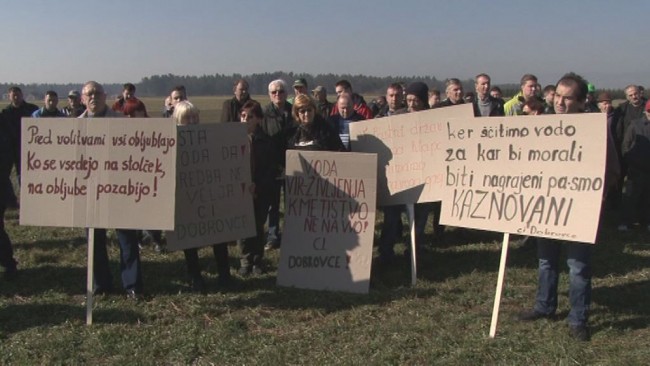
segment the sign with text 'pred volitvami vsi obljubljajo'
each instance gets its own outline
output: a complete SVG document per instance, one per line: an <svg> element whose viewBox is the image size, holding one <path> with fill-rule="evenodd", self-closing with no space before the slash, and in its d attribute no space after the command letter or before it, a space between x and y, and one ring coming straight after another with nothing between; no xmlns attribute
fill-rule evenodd
<svg viewBox="0 0 650 366"><path fill-rule="evenodd" d="M605 114L583 114L479 118L450 120L445 127L446 144L444 161L446 166L441 222L448 225L573 241L594 243L597 231L603 192L607 142L607 124Z"/></svg>
<svg viewBox="0 0 650 366"><path fill-rule="evenodd" d="M286 158L285 220L281 254L278 271L278 285L321 290L367 293L369 288L376 205L376 154L368 154L312 151L304 152L289 150Z"/></svg>
<svg viewBox="0 0 650 366"><path fill-rule="evenodd" d="M174 200L176 165L176 128L171 119L165 118L24 118L22 122L21 187L20 225L141 229L172 229L174 220Z"/></svg>
<svg viewBox="0 0 650 366"><path fill-rule="evenodd" d="M255 235L255 218L253 212L253 196L251 192L251 152L245 125L238 123L226 123L222 124L203 124L182 126L178 126L178 143L175 226L173 231L167 232L167 247L171 250L192 248L242 239Z"/></svg>
<svg viewBox="0 0 650 366"><path fill-rule="evenodd" d="M440 108L351 123L350 127L352 151L359 152L374 153L378 154L378 205L383 206L438 201L442 200L442 189L444 178L443 144L446 140L445 130L447 118L473 118L473 111L471 103L457 106Z"/></svg>

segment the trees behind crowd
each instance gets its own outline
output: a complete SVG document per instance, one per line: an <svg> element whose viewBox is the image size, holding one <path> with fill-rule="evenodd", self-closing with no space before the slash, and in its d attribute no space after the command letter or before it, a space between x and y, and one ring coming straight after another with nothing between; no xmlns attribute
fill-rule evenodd
<svg viewBox="0 0 650 366"><path fill-rule="evenodd" d="M327 88L330 95L334 94L334 86L337 81L343 79L349 80L354 87L355 92L371 95L382 95L385 91L387 85L396 82L410 83L417 80L425 83L432 89L445 90L445 80L440 80L433 76L388 76L382 77L362 75L336 74L323 74L313 75L305 73L298 73L277 71L270 73L256 73L248 75L234 74L230 75L220 74L196 76L183 76L170 74L145 77L137 84L132 80L124 80L119 83L111 84L103 84L108 95L115 95L122 92L123 83L130 82L136 84L138 96L147 97L166 96L175 85L184 85L191 95L231 95L233 82L241 78L247 79L250 86L250 94L266 95L269 82L276 79L283 79L289 82L301 78L306 79L310 89L320 84ZM70 89L80 90L83 84L23 84L1 83L0 88L4 94L9 86L16 85L21 88L26 98L39 100L43 98L46 90L53 90L62 95L66 95ZM519 84L494 84L501 88L505 96L515 95L519 89ZM625 99L623 89L598 89L602 91L607 91L616 99ZM461 80L464 90L474 90L474 79ZM592 81L597 85L597 80Z"/></svg>

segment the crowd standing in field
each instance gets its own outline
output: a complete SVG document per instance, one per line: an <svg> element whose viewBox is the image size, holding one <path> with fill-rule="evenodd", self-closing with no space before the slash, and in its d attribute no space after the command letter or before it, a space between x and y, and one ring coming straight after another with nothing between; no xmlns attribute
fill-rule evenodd
<svg viewBox="0 0 650 366"><path fill-rule="evenodd" d="M288 84L283 80L274 80L268 84L269 104L264 107L250 98L248 81L240 78L233 83L233 97L222 104L221 122L246 122L251 146L253 190L257 236L241 240L240 276L260 275L266 271L263 264L264 250L280 249L282 238L280 223L280 202L284 185L285 152L289 149L335 151L350 151L350 124L363 120L471 103L476 117L599 112L607 114L608 138L605 197L609 208L623 206L619 230L627 230L638 221L650 231L650 122L650 103L645 99L639 86L631 84L625 88L626 101L614 108L609 93L597 93L594 86L575 74L567 74L554 85L548 85L542 90L536 75L524 74L520 82L520 92L505 102L501 90L491 84L490 75L482 73L475 76L474 91L464 93L460 79L451 78L446 81L443 101L439 92L418 81L406 85L396 82L387 86L385 94L368 105L362 96L354 92L349 80L340 80L335 84L336 102L329 102L325 86L317 86L309 92L307 81L301 78L293 82L294 97L288 99ZM18 273L11 242L4 228L5 209L19 207L10 179L12 167L20 180L20 122L22 117L59 117L100 118L124 116L148 117L144 102L135 97L135 85L126 82L119 98L109 107L103 87L92 81L85 84L80 92L73 90L68 93L68 106L58 109L58 95L51 90L46 93L42 108L24 101L21 88L11 87L8 91L11 104L2 110L0 117L0 203L0 265L5 268L5 278L14 279ZM538 247L539 267L538 291L533 309L519 314L522 321L553 317L557 308L558 269L560 248L568 251L570 313L568 317L571 335L580 340L589 340L588 316L591 299L591 246L547 239L533 238ZM135 299L142 295L143 288L139 246L151 243L157 252L164 252L164 240L160 231L117 230L123 287L129 297ZM404 205L382 207L384 218L378 243L379 256L375 263L380 266L394 265L394 245L402 236ZM163 117L171 117L178 125L199 123L199 111L188 101L186 87L175 86L164 101ZM95 244L95 293L109 293L113 291L106 246L106 229L93 229ZM415 204L415 225L416 247L426 246L424 233L430 214L433 214L434 242L443 241L445 228L440 223L440 202ZM184 250L192 290L206 292L196 249ZM220 286L228 286L231 276L228 261L228 245L213 244Z"/></svg>

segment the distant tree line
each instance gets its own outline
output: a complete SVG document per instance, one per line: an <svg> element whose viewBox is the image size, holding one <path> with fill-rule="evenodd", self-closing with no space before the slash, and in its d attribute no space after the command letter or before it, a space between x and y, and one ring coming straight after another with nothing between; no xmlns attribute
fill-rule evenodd
<svg viewBox="0 0 650 366"><path fill-rule="evenodd" d="M269 82L276 79L283 79L291 86L294 80L301 78L305 78L311 90L318 85L326 86L329 95L334 95L334 85L338 80L345 79L350 81L356 93L371 95L380 95L384 94L388 85L394 82L402 82L407 84L413 81L421 81L426 83L430 89L438 89L444 94L445 80L439 80L433 76L389 76L381 77L361 75L341 74L323 74L313 75L305 73L298 73L277 71L270 73L256 73L248 75L234 74L230 75L220 74L196 76L182 76L170 74L145 77L137 84L132 80L123 81L136 84L136 95L146 97L165 97L175 85L185 85L189 95L231 95L234 81L243 78L250 82L250 94L266 94ZM4 96L11 85L18 85L23 91L24 95L31 99L42 99L48 90L55 90L62 100L70 90L80 90L83 84L15 84L1 83L0 87ZM519 84L497 84L502 90L504 96L512 96L519 91ZM115 95L121 93L123 84L103 84L106 91L109 95ZM623 89L600 89L598 91L609 91L615 99L625 99ZM461 80L465 91L474 91L474 79Z"/></svg>

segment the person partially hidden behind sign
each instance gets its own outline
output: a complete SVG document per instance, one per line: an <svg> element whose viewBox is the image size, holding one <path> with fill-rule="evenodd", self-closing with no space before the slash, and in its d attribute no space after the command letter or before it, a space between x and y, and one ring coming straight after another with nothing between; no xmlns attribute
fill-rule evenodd
<svg viewBox="0 0 650 366"><path fill-rule="evenodd" d="M321 151L347 151L335 127L330 124L317 113L317 108L313 99L306 95L298 95L295 99L292 111L293 117L298 123L290 128L288 134L288 141L287 148L291 149Z"/></svg>
<svg viewBox="0 0 650 366"><path fill-rule="evenodd" d="M535 304L533 309L519 314L519 319L523 321L532 321L547 318L554 318L558 303L557 288L558 290L560 248L564 246L567 251L567 264L569 268L569 297L571 308L567 318L571 337L581 341L587 341L590 337L588 325L588 318L591 301L591 279L592 275L591 260L592 245L580 243L568 243L557 240L542 238L537 238L539 269L538 286ZM554 99L555 114L580 113L584 112L587 90L587 84L583 78L575 74L570 73L563 76L556 84L556 93ZM615 183L620 170L618 166L614 144L610 129L607 129L607 160L605 177L606 185Z"/></svg>
<svg viewBox="0 0 650 366"><path fill-rule="evenodd" d="M201 274L198 252L197 248L184 249L184 253L191 286L193 291L205 294L206 290L205 282ZM229 265L229 259L227 243L213 244L212 247L217 266L218 278L218 284L221 288L227 285L231 282L231 277ZM182 100L175 104L172 119L177 125L199 124L199 110L193 104L186 100Z"/></svg>
<svg viewBox="0 0 650 366"><path fill-rule="evenodd" d="M134 300L140 300L143 289L137 230L115 229L120 247L120 264L122 283L128 298ZM112 277L110 271L106 243L106 229L89 229L94 231L94 294L107 294L113 292ZM98 118L123 117L123 115L110 109L106 103L106 95L102 86L94 81L89 81L82 87L82 101L86 105L86 109L78 118Z"/></svg>
<svg viewBox="0 0 650 366"><path fill-rule="evenodd" d="M275 152L277 148L271 137L264 133L260 125L264 118L264 114L259 103L250 99L242 106L240 114L240 122L246 123L251 150L251 169L254 210L256 232L256 236L239 241L241 253L239 274L243 276L264 274L264 269L262 262L264 252L265 236L264 228L265 218L270 207L277 174L278 156Z"/></svg>

